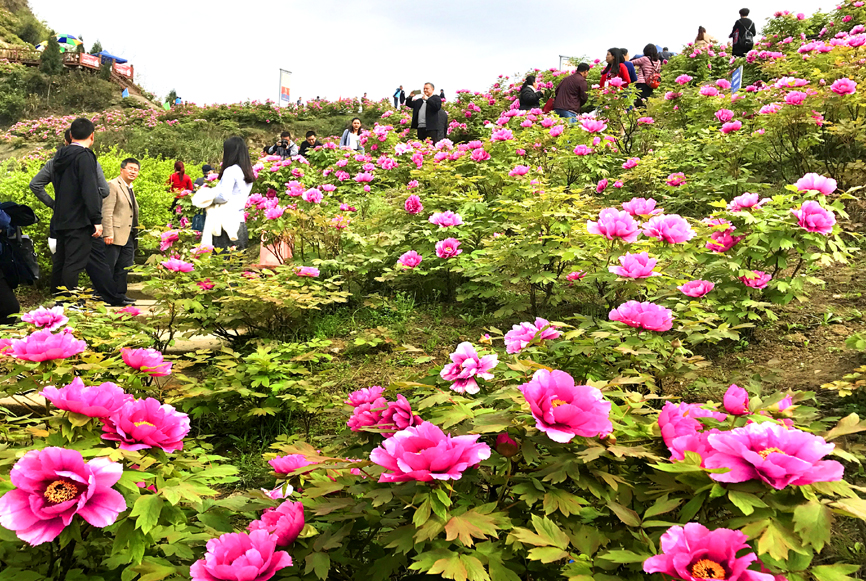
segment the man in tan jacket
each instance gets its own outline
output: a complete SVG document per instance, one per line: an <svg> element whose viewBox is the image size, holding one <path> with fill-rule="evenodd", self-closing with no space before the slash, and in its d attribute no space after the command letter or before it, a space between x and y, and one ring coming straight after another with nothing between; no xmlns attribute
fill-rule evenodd
<svg viewBox="0 0 866 581"><path fill-rule="evenodd" d="M128 158L121 162L120 176L109 182L109 196L103 200L102 216L103 232L109 269L113 274L118 294L125 296L127 291L127 271L134 263L139 211L132 184L138 176L140 168L139 160ZM130 304L135 302L130 300Z"/></svg>

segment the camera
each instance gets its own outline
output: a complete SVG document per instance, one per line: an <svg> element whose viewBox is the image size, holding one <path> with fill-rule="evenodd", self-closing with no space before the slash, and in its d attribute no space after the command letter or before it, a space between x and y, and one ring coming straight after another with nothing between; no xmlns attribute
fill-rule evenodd
<svg viewBox="0 0 866 581"><path fill-rule="evenodd" d="M280 146L287 149L289 144L287 140L283 139L280 142Z"/></svg>

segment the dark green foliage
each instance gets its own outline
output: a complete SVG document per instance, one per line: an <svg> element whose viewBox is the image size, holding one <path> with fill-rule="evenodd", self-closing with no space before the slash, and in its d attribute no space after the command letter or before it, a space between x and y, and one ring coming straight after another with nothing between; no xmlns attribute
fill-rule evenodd
<svg viewBox="0 0 866 581"><path fill-rule="evenodd" d="M41 62L39 67L42 72L50 76L58 75L63 72L64 67L59 45L54 35L49 37L48 43L40 58Z"/></svg>
<svg viewBox="0 0 866 581"><path fill-rule="evenodd" d="M93 45L90 51L90 54L96 54L101 52L104 50L99 40L97 40Z"/></svg>
<svg viewBox="0 0 866 581"><path fill-rule="evenodd" d="M63 77L58 94L57 103L64 107L77 112L87 112L104 109L111 105L121 90L112 83L96 77L89 72L79 71L73 71Z"/></svg>

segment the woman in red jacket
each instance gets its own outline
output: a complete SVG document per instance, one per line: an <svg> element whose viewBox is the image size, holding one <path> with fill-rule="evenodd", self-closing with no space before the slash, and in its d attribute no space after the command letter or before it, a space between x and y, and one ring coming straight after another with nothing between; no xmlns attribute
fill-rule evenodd
<svg viewBox="0 0 866 581"><path fill-rule="evenodd" d="M600 86L605 87L613 77L620 78L623 82L621 86L626 87L629 85L630 77L628 70L624 63L624 59L622 51L617 48L612 48L608 50L605 60L608 64L601 74Z"/></svg>
<svg viewBox="0 0 866 581"><path fill-rule="evenodd" d="M175 173L171 174L171 175L167 182L170 186L170 191L173 193L179 193L185 191L193 191L193 184L191 178L185 174L185 167L182 161L177 161L174 165Z"/></svg>

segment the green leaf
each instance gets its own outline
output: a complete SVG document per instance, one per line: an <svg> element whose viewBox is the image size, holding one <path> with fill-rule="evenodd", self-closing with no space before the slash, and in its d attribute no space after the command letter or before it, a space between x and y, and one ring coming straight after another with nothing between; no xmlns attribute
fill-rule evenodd
<svg viewBox="0 0 866 581"><path fill-rule="evenodd" d="M552 563L569 557L569 553L556 547L536 547L529 550L528 555L531 560L540 561L543 563Z"/></svg>
<svg viewBox="0 0 866 581"><path fill-rule="evenodd" d="M385 547L389 549L394 549L404 554L408 553L414 546L413 534L416 529L414 525L407 525L398 528L384 535L381 540Z"/></svg>
<svg viewBox="0 0 866 581"><path fill-rule="evenodd" d="M609 502L607 505L619 518L625 525L632 527L639 527L641 524L641 520L638 514L633 510L614 502Z"/></svg>
<svg viewBox="0 0 866 581"><path fill-rule="evenodd" d="M776 522L771 521L769 525L762 535L758 540L758 553L767 553L776 560L783 560L787 559L789 551L799 544L789 531L786 530Z"/></svg>
<svg viewBox="0 0 866 581"><path fill-rule="evenodd" d="M811 546L818 552L822 550L825 544L829 542L833 520L832 511L825 505L817 501L814 501L799 505L795 508L793 516L794 532L799 534L804 543Z"/></svg>
<svg viewBox="0 0 866 581"><path fill-rule="evenodd" d="M450 556L441 559L435 562L432 567L428 570L428 574L433 575L439 574L446 578L456 581L467 581L468 577L468 573L460 555L453 552Z"/></svg>
<svg viewBox="0 0 866 581"><path fill-rule="evenodd" d="M841 436L866 431L866 421L860 421L859 416L855 413L853 413L839 421L839 423L825 434L823 436L826 441L830 441Z"/></svg>
<svg viewBox="0 0 866 581"><path fill-rule="evenodd" d="M17 568L8 567L0 571L0 581L42 581L46 578L44 575L33 571L29 571Z"/></svg>
<svg viewBox="0 0 866 581"><path fill-rule="evenodd" d="M564 490L556 488L551 490L544 495L543 507L546 515L558 511L567 517L573 514L580 514L584 500Z"/></svg>
<svg viewBox="0 0 866 581"><path fill-rule="evenodd" d="M834 564L832 565L826 565L816 566L811 569L811 572L818 581L853 581L853 578L848 575L857 571L859 566L847 564Z"/></svg>
<svg viewBox="0 0 866 581"><path fill-rule="evenodd" d="M729 500L743 512L743 514L747 516L752 514L755 508L767 508L767 505L759 498L753 494L739 491L729 490L728 495Z"/></svg>
<svg viewBox="0 0 866 581"><path fill-rule="evenodd" d="M472 538L485 539L489 536L497 537L497 529L495 525L495 518L489 515L481 514L474 511L469 511L461 515L452 517L445 526L446 536L446 541L452 541L458 538L462 544L467 547L473 546L473 542Z"/></svg>
<svg viewBox="0 0 866 581"><path fill-rule="evenodd" d="M139 497L130 513L130 517L138 517L136 521L136 528L141 530L145 534L149 533L158 522L159 518L164 502L161 496L154 494L147 494Z"/></svg>
<svg viewBox="0 0 866 581"><path fill-rule="evenodd" d="M640 554L627 550L611 550L598 555L598 558L607 560L616 563L624 564L631 563L642 563L653 555L647 554Z"/></svg>
<svg viewBox="0 0 866 581"><path fill-rule="evenodd" d="M683 501L682 499L668 499L667 494L657 500L650 508L645 511L643 519L645 519L672 511L678 507Z"/></svg>
<svg viewBox="0 0 866 581"><path fill-rule="evenodd" d="M707 495L706 493L700 493L693 498L687 503L683 507L680 511L679 515L681 524L684 524L690 521L700 509L706 499Z"/></svg>
<svg viewBox="0 0 866 581"><path fill-rule="evenodd" d="M539 517L533 514L531 518L535 529L539 536L547 540L549 545L555 546L564 550L569 546L569 540L567 536L554 522L546 517Z"/></svg>
<svg viewBox="0 0 866 581"><path fill-rule="evenodd" d="M178 573L180 568L176 567L166 560L159 558L147 556L140 564L130 568L141 575L138 581L160 581L171 575Z"/></svg>
<svg viewBox="0 0 866 581"><path fill-rule="evenodd" d="M309 574L312 570L319 579L323 581L327 578L327 574L330 568L330 557L325 552L313 552L306 556L305 561L306 565L304 575Z"/></svg>
<svg viewBox="0 0 866 581"><path fill-rule="evenodd" d="M512 570L502 563L501 559L495 558L488 559L488 567L491 581L521 581L521 578Z"/></svg>

